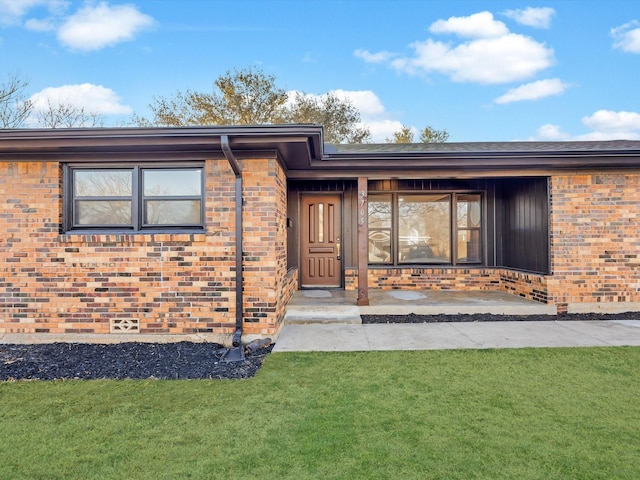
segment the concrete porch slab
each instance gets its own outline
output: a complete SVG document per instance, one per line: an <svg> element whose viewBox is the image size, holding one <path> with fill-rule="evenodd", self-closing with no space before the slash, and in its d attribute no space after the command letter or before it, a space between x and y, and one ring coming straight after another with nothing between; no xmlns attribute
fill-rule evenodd
<svg viewBox="0 0 640 480"><path fill-rule="evenodd" d="M505 292L493 291L461 291L369 290L370 306L356 306L357 292L338 289L313 289L311 290L300 290L295 293L288 305L285 317L285 324L334 323L361 323L360 315L395 315L482 314L515 315L555 315L557 311L556 307L525 299Z"/></svg>

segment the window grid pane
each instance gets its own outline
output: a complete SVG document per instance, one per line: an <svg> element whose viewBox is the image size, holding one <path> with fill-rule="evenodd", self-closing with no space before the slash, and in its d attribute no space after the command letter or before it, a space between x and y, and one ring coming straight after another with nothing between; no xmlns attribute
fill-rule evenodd
<svg viewBox="0 0 640 480"><path fill-rule="evenodd" d="M133 172L129 168L128 170L79 170L74 172L74 196L79 197L130 197L132 194Z"/></svg>
<svg viewBox="0 0 640 480"><path fill-rule="evenodd" d="M462 263L477 263L481 262L481 252L480 229L458 229L457 254L457 262Z"/></svg>
<svg viewBox="0 0 640 480"><path fill-rule="evenodd" d="M368 222L369 226L368 243L369 263L385 264L393 262L392 253L392 208L391 195L370 195L368 199Z"/></svg>
<svg viewBox="0 0 640 480"><path fill-rule="evenodd" d="M451 263L451 257L451 198L449 194L431 194L429 195L399 195L398 200L398 251L400 263Z"/></svg>
<svg viewBox="0 0 640 480"><path fill-rule="evenodd" d="M197 225L201 223L201 203L199 199L197 200L149 200L145 201L145 224L152 225Z"/></svg>
<svg viewBox="0 0 640 480"><path fill-rule="evenodd" d="M202 169L196 169L188 170L168 169L156 170L146 169L143 172L144 197L189 196L201 196L201 179Z"/></svg>
<svg viewBox="0 0 640 480"><path fill-rule="evenodd" d="M132 222L131 214L132 210L131 205L131 201L113 200L80 200L76 202L76 223L80 225L91 225L95 226L104 225L130 226Z"/></svg>

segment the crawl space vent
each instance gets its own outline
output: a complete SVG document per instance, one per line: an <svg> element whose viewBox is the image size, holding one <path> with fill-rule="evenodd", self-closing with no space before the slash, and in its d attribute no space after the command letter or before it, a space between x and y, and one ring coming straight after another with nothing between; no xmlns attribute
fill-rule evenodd
<svg viewBox="0 0 640 480"><path fill-rule="evenodd" d="M140 329L139 320L132 318L127 318L123 319L110 319L110 333L139 333Z"/></svg>

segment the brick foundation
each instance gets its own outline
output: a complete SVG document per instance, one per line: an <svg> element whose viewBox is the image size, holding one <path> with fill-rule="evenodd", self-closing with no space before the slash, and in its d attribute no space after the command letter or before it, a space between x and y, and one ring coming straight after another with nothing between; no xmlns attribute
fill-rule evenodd
<svg viewBox="0 0 640 480"><path fill-rule="evenodd" d="M410 268L394 267L392 268L370 268L368 272L369 288L388 290L397 289L420 290L483 291L502 290L525 298L547 304L546 276L521 272L500 268L479 267L475 268L455 268L451 267L427 268ZM357 268L348 268L345 273L345 287L348 291L357 289Z"/></svg>

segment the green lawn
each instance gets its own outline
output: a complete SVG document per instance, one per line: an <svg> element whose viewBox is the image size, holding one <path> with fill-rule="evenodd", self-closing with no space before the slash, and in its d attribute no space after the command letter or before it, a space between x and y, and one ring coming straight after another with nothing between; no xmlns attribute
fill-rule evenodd
<svg viewBox="0 0 640 480"><path fill-rule="evenodd" d="M640 348L577 349L472 350L460 351L270 354L256 378L240 381L77 381L0 383L0 479L238 479L242 478L343 479L426 479L430 478L587 479L640 478Z"/></svg>

